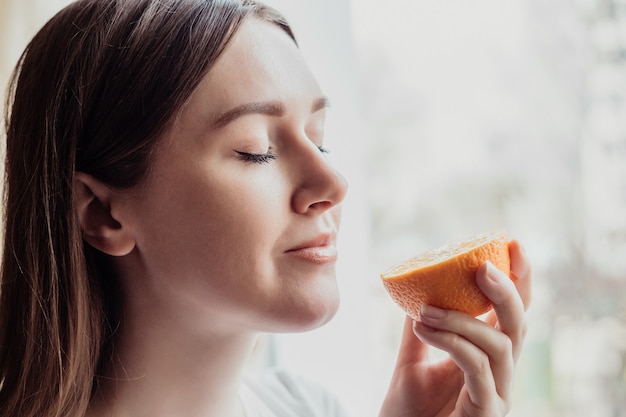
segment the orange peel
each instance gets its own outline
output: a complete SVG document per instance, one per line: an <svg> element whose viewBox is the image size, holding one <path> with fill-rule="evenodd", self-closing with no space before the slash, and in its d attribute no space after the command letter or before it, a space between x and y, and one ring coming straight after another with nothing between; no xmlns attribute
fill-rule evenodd
<svg viewBox="0 0 626 417"><path fill-rule="evenodd" d="M419 320L419 312L423 303L436 307L461 311L473 316L478 316L490 310L492 303L483 293L478 286L475 278L478 268L488 260L506 274L510 276L510 260L506 232L500 230L477 235L471 238L434 249L400 263L381 274L383 284L392 299L414 320Z"/></svg>

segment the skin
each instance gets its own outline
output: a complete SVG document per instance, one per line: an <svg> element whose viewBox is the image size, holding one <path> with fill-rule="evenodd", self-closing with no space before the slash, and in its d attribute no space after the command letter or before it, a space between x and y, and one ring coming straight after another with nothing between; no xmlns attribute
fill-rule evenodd
<svg viewBox="0 0 626 417"><path fill-rule="evenodd" d="M340 216L339 204L346 194L346 183L319 148L323 145L325 106L324 95L292 40L277 27L253 18L245 22L214 68L205 77L179 115L152 161L149 177L139 187L124 191L113 191L90 176L80 173L77 182L81 218L86 241L113 256L122 282L124 321L116 339L116 362L107 375L111 379L92 406L91 415L123 416L236 416L242 413L237 395L242 369L254 346L257 332L305 331L320 326L335 314L339 300L335 275L335 242Z"/></svg>
<svg viewBox="0 0 626 417"><path fill-rule="evenodd" d="M488 262L477 271L476 279L479 286L495 306L484 322L459 312L442 310L427 306L421 311L420 322L414 322L407 318L396 366L388 393L380 413L381 417L425 416L486 417L505 416L510 409L515 366L520 354L527 327L525 317L525 311L530 302L532 274L530 264L520 244L514 240L509 243L511 262L511 279ZM426 351L429 344L449 353L449 358L437 363L430 362Z"/></svg>
<svg viewBox="0 0 626 417"><path fill-rule="evenodd" d="M331 166L323 151L324 95L293 42L279 28L251 18L244 23L214 68L206 75L156 150L147 179L130 190L113 190L87 174L77 173L75 185L79 217L86 242L112 256L122 285L122 323L115 338L115 356L90 407L88 416L243 416L237 393L243 368L253 349L258 332L306 331L326 323L335 313L339 303L335 275L335 240L339 224L340 206L347 188L344 178ZM516 241L510 248L517 288L498 273L483 267L476 280L495 306L489 324L451 311L438 319L425 318L417 326L407 321L396 370L380 416L503 416L509 408L512 375L525 330L524 310L530 286L530 268ZM435 365L425 362L427 343L450 352L451 360Z"/></svg>

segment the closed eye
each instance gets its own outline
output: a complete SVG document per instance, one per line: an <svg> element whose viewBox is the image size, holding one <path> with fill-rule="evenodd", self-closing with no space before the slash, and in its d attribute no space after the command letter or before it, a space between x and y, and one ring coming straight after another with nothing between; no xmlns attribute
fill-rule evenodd
<svg viewBox="0 0 626 417"><path fill-rule="evenodd" d="M269 149L267 153L261 154L257 154L240 151L234 150L244 162L247 162L259 164L264 164L276 159L276 155Z"/></svg>
<svg viewBox="0 0 626 417"><path fill-rule="evenodd" d="M252 153L241 151L234 150L238 155L243 162L248 162L260 164L264 164L276 159L276 155L269 149L267 153L261 154ZM321 146L316 146L321 153L326 154L330 153L329 149L325 148L326 147L319 145Z"/></svg>

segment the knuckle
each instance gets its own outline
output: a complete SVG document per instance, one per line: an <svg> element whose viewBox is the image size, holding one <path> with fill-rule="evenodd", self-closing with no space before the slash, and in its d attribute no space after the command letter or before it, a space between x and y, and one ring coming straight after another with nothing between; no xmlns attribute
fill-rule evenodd
<svg viewBox="0 0 626 417"><path fill-rule="evenodd" d="M524 340L526 337L528 333L528 323L526 319L527 318L524 318L521 323L520 330L520 340Z"/></svg>
<svg viewBox="0 0 626 417"><path fill-rule="evenodd" d="M451 334L449 337L449 343L450 347L454 350L460 350L465 341L462 337L456 334Z"/></svg>
<svg viewBox="0 0 626 417"><path fill-rule="evenodd" d="M498 352L499 355L504 355L509 356L512 354L513 350L513 341L507 336L503 335L499 343Z"/></svg>
<svg viewBox="0 0 626 417"><path fill-rule="evenodd" d="M507 334L509 339L510 339L514 346L522 344L526 337L528 332L528 325L527 321L525 317L523 317L515 328L510 330Z"/></svg>
<svg viewBox="0 0 626 417"><path fill-rule="evenodd" d="M491 364L488 355L483 352L479 352L476 356L474 363L474 375L483 375L487 374L491 372Z"/></svg>

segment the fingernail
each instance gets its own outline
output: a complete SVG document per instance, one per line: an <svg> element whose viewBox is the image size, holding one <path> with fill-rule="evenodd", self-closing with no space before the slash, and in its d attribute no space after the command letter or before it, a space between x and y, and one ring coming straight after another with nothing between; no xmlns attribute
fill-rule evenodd
<svg viewBox="0 0 626 417"><path fill-rule="evenodd" d="M416 336L421 339L422 339L420 333L435 333L439 331L435 328L431 327L427 325L422 322L416 322L415 326L413 327L413 331Z"/></svg>
<svg viewBox="0 0 626 417"><path fill-rule="evenodd" d="M496 268L490 261L486 261L487 266L486 269L486 274L489 279L493 282L499 284L501 281L501 271Z"/></svg>
<svg viewBox="0 0 626 417"><path fill-rule="evenodd" d="M429 305L423 304L420 308L420 317L428 318L433 319L442 319L446 317L447 313L446 311Z"/></svg>

